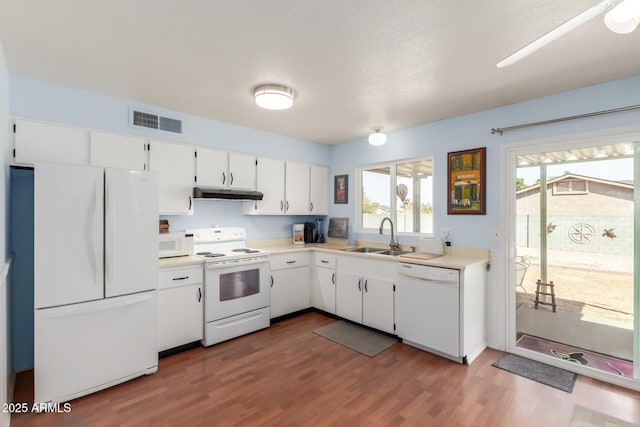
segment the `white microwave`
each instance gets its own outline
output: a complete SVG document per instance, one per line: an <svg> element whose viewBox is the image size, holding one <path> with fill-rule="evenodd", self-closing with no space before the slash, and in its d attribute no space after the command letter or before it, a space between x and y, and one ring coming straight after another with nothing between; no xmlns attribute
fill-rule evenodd
<svg viewBox="0 0 640 427"><path fill-rule="evenodd" d="M193 254L193 234L177 233L164 233L159 235L159 258L175 257L180 256L184 256Z"/></svg>

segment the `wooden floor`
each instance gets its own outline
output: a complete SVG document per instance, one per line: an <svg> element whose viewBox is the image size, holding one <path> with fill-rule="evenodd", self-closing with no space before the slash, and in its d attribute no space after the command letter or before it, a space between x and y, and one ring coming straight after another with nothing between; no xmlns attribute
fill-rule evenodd
<svg viewBox="0 0 640 427"><path fill-rule="evenodd" d="M71 402L71 412L66 414L13 414L11 426L101 426L112 425L135 426L153 425L180 426L368 426L382 425L435 426L567 426L575 405L581 405L629 422L640 422L640 394L579 375L573 394L569 394L490 366L503 353L488 349L469 367L399 343L372 359L312 333L314 329L335 321L319 313L309 313L278 323L267 329L208 348L201 347L161 359L158 372ZM31 402L33 396L32 373L18 375L14 402Z"/></svg>

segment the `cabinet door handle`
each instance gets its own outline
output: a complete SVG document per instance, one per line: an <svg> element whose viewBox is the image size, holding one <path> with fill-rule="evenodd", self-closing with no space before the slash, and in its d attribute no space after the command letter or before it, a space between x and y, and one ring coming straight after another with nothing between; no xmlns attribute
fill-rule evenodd
<svg viewBox="0 0 640 427"><path fill-rule="evenodd" d="M335 271L332 275L332 284L336 285L335 284Z"/></svg>
<svg viewBox="0 0 640 427"><path fill-rule="evenodd" d="M281 211L283 211L283 206L284 208L283 202L281 199L280 206Z"/></svg>
<svg viewBox="0 0 640 427"><path fill-rule="evenodd" d="M321 260L322 263L328 264L330 262L327 260Z"/></svg>
<svg viewBox="0 0 640 427"><path fill-rule="evenodd" d="M365 292L368 292L368 290L367 286L368 280L365 280L364 287Z"/></svg>
<svg viewBox="0 0 640 427"><path fill-rule="evenodd" d="M234 181L233 177L233 175L231 172L230 174L230 185L233 185L233 179Z"/></svg>
<svg viewBox="0 0 640 427"><path fill-rule="evenodd" d="M192 208L192 198L193 197L189 196L189 206L188 210L191 210Z"/></svg>
<svg viewBox="0 0 640 427"><path fill-rule="evenodd" d="M290 260L292 261L286 261L287 264L293 264L297 262L294 260Z"/></svg>
<svg viewBox="0 0 640 427"><path fill-rule="evenodd" d="M287 200L285 204L286 208L286 211L290 210L289 209L289 203Z"/></svg>
<svg viewBox="0 0 640 427"><path fill-rule="evenodd" d="M358 288L360 292L362 290L361 283L362 280L361 277L358 281Z"/></svg>
<svg viewBox="0 0 640 427"><path fill-rule="evenodd" d="M223 181L222 179L222 184L224 185L226 181L226 175L224 171L222 174Z"/></svg>
<svg viewBox="0 0 640 427"><path fill-rule="evenodd" d="M198 302L200 302L202 298L202 289L200 288L198 288Z"/></svg>
<svg viewBox="0 0 640 427"><path fill-rule="evenodd" d="M314 211L313 210L313 204L314 203L310 202L310 212Z"/></svg>
<svg viewBox="0 0 640 427"><path fill-rule="evenodd" d="M172 279L173 281L184 280L189 279L189 276L184 276L182 277L177 277Z"/></svg>
<svg viewBox="0 0 640 427"><path fill-rule="evenodd" d="M271 274L270 279L271 282L270 285L272 289L274 282L273 276Z"/></svg>

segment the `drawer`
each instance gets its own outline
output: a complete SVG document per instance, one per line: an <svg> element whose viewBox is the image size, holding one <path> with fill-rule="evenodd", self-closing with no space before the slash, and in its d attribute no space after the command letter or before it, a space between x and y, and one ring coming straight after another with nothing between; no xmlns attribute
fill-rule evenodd
<svg viewBox="0 0 640 427"><path fill-rule="evenodd" d="M293 253L272 255L270 258L270 264L271 270L275 270L308 266L309 264L309 252L302 252L304 253L296 252L298 253Z"/></svg>
<svg viewBox="0 0 640 427"><path fill-rule="evenodd" d="M323 267L333 269L337 268L336 267L336 256L328 254L320 253L315 253L315 265L319 267Z"/></svg>
<svg viewBox="0 0 640 427"><path fill-rule="evenodd" d="M175 268L170 268L160 269L159 274L159 289L163 289L189 285L194 284L198 284L203 282L203 267L199 265L197 266L191 266Z"/></svg>

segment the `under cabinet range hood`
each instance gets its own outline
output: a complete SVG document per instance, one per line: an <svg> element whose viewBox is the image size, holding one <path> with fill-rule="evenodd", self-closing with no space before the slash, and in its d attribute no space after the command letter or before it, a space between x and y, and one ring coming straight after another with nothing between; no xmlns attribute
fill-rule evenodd
<svg viewBox="0 0 640 427"><path fill-rule="evenodd" d="M225 189L201 187L194 187L193 194L194 199L213 199L236 200L263 200L263 193L256 191L252 191L232 189Z"/></svg>

